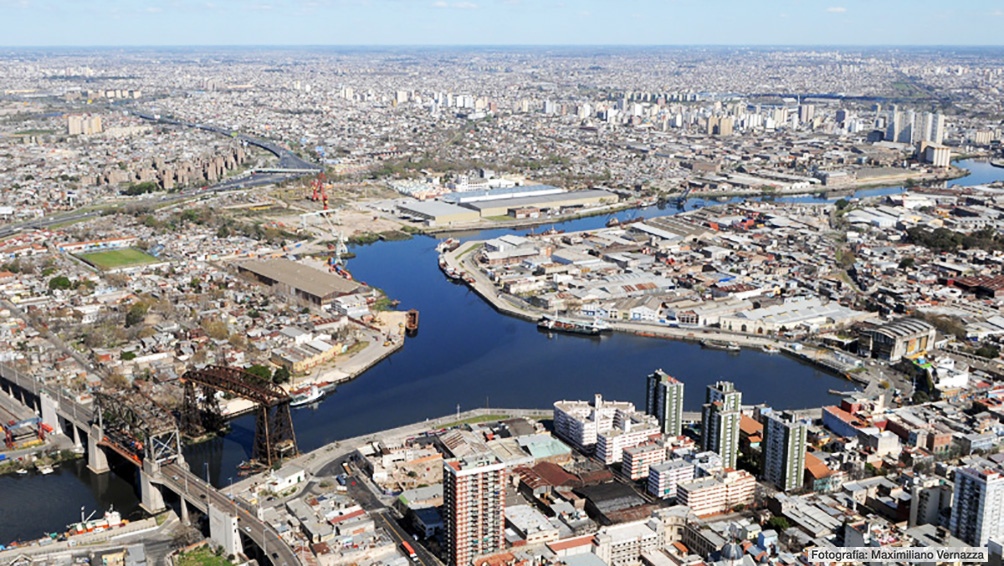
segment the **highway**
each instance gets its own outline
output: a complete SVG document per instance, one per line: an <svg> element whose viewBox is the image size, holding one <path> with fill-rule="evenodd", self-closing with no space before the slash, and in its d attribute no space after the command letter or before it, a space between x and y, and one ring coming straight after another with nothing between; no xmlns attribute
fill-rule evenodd
<svg viewBox="0 0 1004 566"><path fill-rule="evenodd" d="M162 476L161 481L164 486L181 495L191 504L203 512L208 513L208 503L220 509L228 510L238 516L239 530L262 549L273 566L299 566L302 562L290 546L280 538L277 532L246 509L239 507L236 503L185 467L176 463L170 463L161 468Z"/></svg>

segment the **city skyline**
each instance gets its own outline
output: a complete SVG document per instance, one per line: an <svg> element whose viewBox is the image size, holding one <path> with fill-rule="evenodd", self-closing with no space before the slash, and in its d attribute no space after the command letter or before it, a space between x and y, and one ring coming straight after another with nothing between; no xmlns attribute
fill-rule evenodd
<svg viewBox="0 0 1004 566"><path fill-rule="evenodd" d="M871 4L856 0L822 2L780 1L754 4L734 1L719 2L712 12L706 4L684 0L669 2L642 0L624 6L601 0L381 0L369 2L350 0L263 0L252 2L171 0L70 2L66 0L0 0L7 24L3 47L144 46L324 46L503 46L613 45L642 46L733 45L738 46L990 46L1001 45L995 33L1004 21L1004 3L988 0L974 1L958 8L931 1Z"/></svg>

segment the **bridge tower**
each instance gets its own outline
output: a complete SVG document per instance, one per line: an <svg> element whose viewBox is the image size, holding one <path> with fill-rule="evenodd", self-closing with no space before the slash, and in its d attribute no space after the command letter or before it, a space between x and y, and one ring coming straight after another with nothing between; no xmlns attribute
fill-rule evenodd
<svg viewBox="0 0 1004 566"><path fill-rule="evenodd" d="M199 435L215 430L206 425L217 425L222 423L215 393L221 391L254 402L256 418L255 435L252 451L252 460L259 466L270 467L284 458L296 456L297 449L290 411L290 395L270 381L240 369L226 366L208 366L201 369L188 370L182 377L186 389L180 419L183 433L190 435Z"/></svg>

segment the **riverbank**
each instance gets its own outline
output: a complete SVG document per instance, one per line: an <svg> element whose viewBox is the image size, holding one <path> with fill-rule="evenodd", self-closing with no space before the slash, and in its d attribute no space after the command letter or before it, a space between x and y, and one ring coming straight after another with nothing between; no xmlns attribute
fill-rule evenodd
<svg viewBox="0 0 1004 566"><path fill-rule="evenodd" d="M335 357L335 362L319 367L309 375L294 377L289 384L281 386L288 392L317 386L325 393L332 391L339 385L354 379L404 346L406 313L397 311L382 311L375 314L373 322L368 324L357 321L351 321L362 335L357 344L366 343L363 347L349 355L343 354ZM254 403L246 399L237 398L228 400L223 408L224 417L232 418L245 414L254 409Z"/></svg>
<svg viewBox="0 0 1004 566"><path fill-rule="evenodd" d="M28 454L13 458L8 458L0 461L0 475L34 473L43 474L41 470L54 468L63 463L75 461L83 458L83 453L67 449L55 451L50 449L46 452L41 454Z"/></svg>
<svg viewBox="0 0 1004 566"><path fill-rule="evenodd" d="M858 372L856 366L841 360L830 350L763 335L753 335L715 328L699 327L676 327L650 323L622 321L606 321L612 331L652 338L658 338L691 342L734 343L743 348L782 352L802 362L865 387L874 387L876 378L868 372ZM477 265L476 252L485 242L475 241L467 243L454 251L441 254L444 275L451 271L462 275L461 280L473 291L499 313L531 322L535 322L549 313L528 304L517 297L500 292ZM581 319L586 325L592 321Z"/></svg>

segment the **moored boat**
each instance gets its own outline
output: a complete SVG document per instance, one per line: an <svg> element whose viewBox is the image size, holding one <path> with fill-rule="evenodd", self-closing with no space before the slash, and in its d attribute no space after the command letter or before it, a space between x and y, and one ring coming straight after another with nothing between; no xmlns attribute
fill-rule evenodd
<svg viewBox="0 0 1004 566"><path fill-rule="evenodd" d="M776 347L770 344L767 344L762 347L762 350L766 353L771 354L775 354L780 352L780 350Z"/></svg>
<svg viewBox="0 0 1004 566"><path fill-rule="evenodd" d="M122 519L120 513L111 508L107 511L101 519L92 519L94 512L89 518L84 519L84 511L82 507L81 512L81 521L67 526L66 536L69 537L88 533L104 531L122 526L129 522Z"/></svg>
<svg viewBox="0 0 1004 566"><path fill-rule="evenodd" d="M442 253L452 251L458 248L461 243L458 239L454 238L449 238L439 243L436 247L436 252Z"/></svg>
<svg viewBox="0 0 1004 566"><path fill-rule="evenodd" d="M415 309L409 309L406 314L405 329L408 334L414 334L418 331L419 319L419 311Z"/></svg>
<svg viewBox="0 0 1004 566"><path fill-rule="evenodd" d="M556 331L575 334L592 335L598 335L612 331L611 327L606 323L598 319L591 321L583 321L547 315L541 318L536 325L540 328L551 331Z"/></svg>
<svg viewBox="0 0 1004 566"><path fill-rule="evenodd" d="M296 407L311 403L323 397L324 393L317 385L311 385L309 388L293 391L290 406Z"/></svg>

